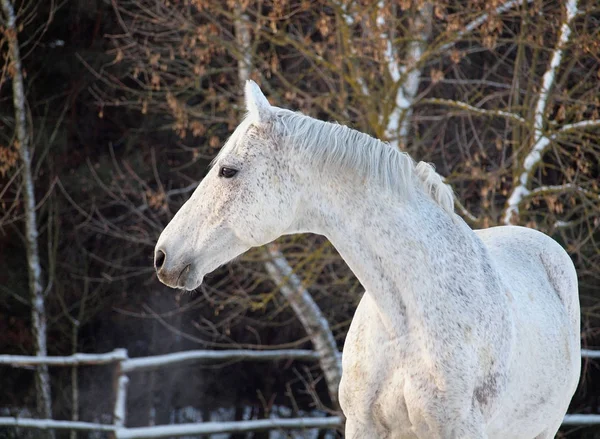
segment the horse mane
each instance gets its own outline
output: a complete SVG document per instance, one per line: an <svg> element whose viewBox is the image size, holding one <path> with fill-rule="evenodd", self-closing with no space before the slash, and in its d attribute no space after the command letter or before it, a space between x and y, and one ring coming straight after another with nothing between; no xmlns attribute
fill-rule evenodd
<svg viewBox="0 0 600 439"><path fill-rule="evenodd" d="M330 167L334 167L351 170L359 173L362 178L374 178L386 188L406 197L410 196L416 178L423 189L443 210L452 215L454 211L454 199L452 189L446 184L431 164L423 162L416 163L406 152L402 152L383 142L369 135L339 124L321 121L302 114L279 108L275 109L275 119L279 121L286 137L291 140L292 145L310 164L323 170Z"/></svg>

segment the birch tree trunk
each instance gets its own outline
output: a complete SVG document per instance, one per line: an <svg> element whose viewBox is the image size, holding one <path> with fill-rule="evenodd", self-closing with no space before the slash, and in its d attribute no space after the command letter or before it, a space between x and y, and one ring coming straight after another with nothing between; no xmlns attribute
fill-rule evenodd
<svg viewBox="0 0 600 439"><path fill-rule="evenodd" d="M291 306L311 339L313 346L319 357L319 363L325 378L330 398L335 408L339 410L338 391L342 373L341 360L334 337L326 319L308 291L303 286L298 276L293 271L284 255L280 252L276 245L272 243L267 245L268 254L272 259L264 264L267 272ZM235 9L234 14L234 25L237 43L242 55L238 59L238 77L241 87L249 78L252 60L252 54L250 24L248 16Z"/></svg>
<svg viewBox="0 0 600 439"><path fill-rule="evenodd" d="M523 199L531 193L528 187L533 173L543 161L543 155L553 140L551 135L546 134L546 113L548 104L562 60L565 49L571 36L571 25L579 10L578 0L566 0L565 5L565 15L558 33L556 45L552 52L549 65L543 76L541 86L535 108L533 124L534 131L533 144L521 163L520 173L508 198L502 222L507 225L519 223L519 206ZM599 121L588 121L591 123Z"/></svg>
<svg viewBox="0 0 600 439"><path fill-rule="evenodd" d="M265 264L267 271L289 303L303 325L313 344L315 350L319 356L319 363L325 378L331 399L335 407L339 409L338 392L342 371L341 360L334 337L326 319L306 288L304 288L300 279L293 271L283 254L277 248L276 244L269 244L267 248L272 260Z"/></svg>
<svg viewBox="0 0 600 439"><path fill-rule="evenodd" d="M401 146L405 147L408 142L408 137L414 101L419 88L421 73L422 58L427 48L428 41L431 36L432 28L431 24L433 11L433 5L425 2L420 9L415 12L414 17L410 24L408 32L412 39L407 45L404 64L399 64L395 46L394 35L380 10L377 23L384 29L384 38L386 42L386 49L384 56L388 69L396 90L394 100L395 105L387 120L385 134L391 145L397 148Z"/></svg>
<svg viewBox="0 0 600 439"><path fill-rule="evenodd" d="M19 153L22 164L21 175L24 188L25 237L28 265L30 298L32 307L32 329L35 353L39 356L47 356L46 335L45 294L42 279L42 273L37 240L38 234L36 219L34 183L32 173L32 163L26 109L26 99L24 89L20 50L17 37L18 33L14 9L10 0L1 0L3 15L4 32L8 46L9 73L12 78L13 104L15 114L16 148ZM38 365L36 369L35 379L36 383L36 399L38 415L43 418L52 419L52 412L50 382L48 369L47 365ZM50 429L47 437L54 438L54 432Z"/></svg>

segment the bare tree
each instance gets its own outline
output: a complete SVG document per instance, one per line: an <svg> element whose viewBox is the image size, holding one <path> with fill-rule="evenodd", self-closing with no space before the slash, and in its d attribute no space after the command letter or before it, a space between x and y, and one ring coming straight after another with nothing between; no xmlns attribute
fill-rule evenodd
<svg viewBox="0 0 600 439"><path fill-rule="evenodd" d="M2 0L4 36L8 44L8 65L5 67L12 78L13 103L15 118L15 146L20 155L21 167L20 175L22 180L25 216L25 243L27 251L30 297L32 309L32 328L35 354L39 356L47 356L45 299L50 286L44 287L38 245L38 231L36 219L36 209L35 188L33 176L30 137L30 126L28 122L26 106L26 99L18 35L19 26L13 5L10 0ZM47 365L38 365L36 369L36 377L37 409L40 416L48 419L52 419L52 405L49 372ZM49 431L49 436L53 437L55 432Z"/></svg>

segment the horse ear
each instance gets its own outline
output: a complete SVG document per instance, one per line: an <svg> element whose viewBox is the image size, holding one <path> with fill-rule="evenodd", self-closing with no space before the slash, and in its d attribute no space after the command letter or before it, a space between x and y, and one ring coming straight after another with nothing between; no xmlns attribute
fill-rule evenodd
<svg viewBox="0 0 600 439"><path fill-rule="evenodd" d="M247 109L252 118L254 118L258 121L262 121L265 120L270 112L271 106L259 87L253 80L247 80L245 86L245 98Z"/></svg>

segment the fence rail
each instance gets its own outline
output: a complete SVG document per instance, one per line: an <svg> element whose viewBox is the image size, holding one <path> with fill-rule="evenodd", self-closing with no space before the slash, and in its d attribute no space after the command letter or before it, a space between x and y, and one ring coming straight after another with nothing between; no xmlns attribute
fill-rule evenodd
<svg viewBox="0 0 600 439"><path fill-rule="evenodd" d="M32 356L10 355L0 355L0 365L7 365L15 367L25 367L45 364L49 366L64 366L87 365L102 365L120 362L127 360L128 356L126 349L115 349L114 351L101 354L89 354L79 353L69 356Z"/></svg>
<svg viewBox="0 0 600 439"><path fill-rule="evenodd" d="M116 432L116 427L112 424L104 424L75 421L68 421L54 420L7 417L0 417L0 426L9 426L19 428L32 428L44 430L53 429L63 429L83 431L101 431Z"/></svg>
<svg viewBox="0 0 600 439"><path fill-rule="evenodd" d="M581 353L582 358L597 359L599 359L600 357L600 350L593 350L587 349L583 349L582 348Z"/></svg>
<svg viewBox="0 0 600 439"><path fill-rule="evenodd" d="M306 418L284 419L275 419L240 421L230 422L211 422L187 424L181 424L136 428L124 429L117 431L117 439L124 439L151 438L158 438L199 434L237 433L278 429L337 428L343 423L340 417L328 417L326 418Z"/></svg>
<svg viewBox="0 0 600 439"><path fill-rule="evenodd" d="M281 359L290 359L318 361L318 353L308 350L300 350L288 349L286 350L199 350L187 351L169 354L128 359L123 362L121 366L123 372L128 372L136 370L148 370L178 363L222 361L239 361L243 360L264 361L271 361Z"/></svg>
<svg viewBox="0 0 600 439"><path fill-rule="evenodd" d="M84 431L102 431L114 433L117 439L131 439L177 437L191 435L229 433L237 433L279 429L335 428L340 426L342 422L341 417L316 418L271 419L227 422L214 422L192 423L132 428L119 427L113 424L101 424L82 422L32 419L16 418L6 418L0 417L0 426L9 426L17 428L32 428L44 430L53 429L60 429Z"/></svg>
<svg viewBox="0 0 600 439"><path fill-rule="evenodd" d="M227 422L207 422L188 424L179 424L134 428L125 428L128 373L155 369L169 365L196 362L235 361L272 361L282 359L291 359L309 361L318 361L318 354L313 351L296 349L276 350L224 350L220 351L196 350L156 356L129 358L126 349L117 349L103 354L90 354L78 353L70 356L54 357L10 355L0 355L0 365L22 368L27 368L43 364L56 367L69 367L83 365L116 365L115 388L115 400L112 424L104 424L73 421L8 417L0 417L0 426L5 426L19 428L84 430L91 431L103 431L113 433L116 439L131 439L177 437L188 435L246 432L275 429L336 428L342 424L342 418L334 416L322 418L271 419ZM567 414L562 424L566 426L581 426L600 425L600 414ZM581 349L582 358L600 359L600 350Z"/></svg>

